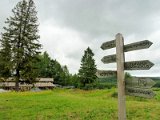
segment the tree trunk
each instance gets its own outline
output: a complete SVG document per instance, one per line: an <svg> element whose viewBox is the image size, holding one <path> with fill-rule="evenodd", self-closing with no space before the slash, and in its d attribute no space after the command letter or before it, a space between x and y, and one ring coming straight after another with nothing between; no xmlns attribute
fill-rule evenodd
<svg viewBox="0 0 160 120"><path fill-rule="evenodd" d="M15 89L18 93L19 90L19 80L20 78L19 69L16 69L16 76Z"/></svg>
<svg viewBox="0 0 160 120"><path fill-rule="evenodd" d="M83 86L84 88L86 83L84 82L83 82Z"/></svg>
<svg viewBox="0 0 160 120"><path fill-rule="evenodd" d="M15 89L18 93L19 89L19 82L16 78Z"/></svg>

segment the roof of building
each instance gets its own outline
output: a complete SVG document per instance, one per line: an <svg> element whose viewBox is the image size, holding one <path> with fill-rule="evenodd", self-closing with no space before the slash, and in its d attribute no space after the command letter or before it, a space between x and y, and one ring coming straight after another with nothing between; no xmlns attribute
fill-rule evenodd
<svg viewBox="0 0 160 120"><path fill-rule="evenodd" d="M52 78L38 78L35 80L42 82L53 82L55 80Z"/></svg>
<svg viewBox="0 0 160 120"><path fill-rule="evenodd" d="M55 85L53 83L53 78L37 78L36 83L34 83L35 88L36 87L55 87ZM0 82L0 86L3 87L15 87L15 83L13 79L11 78L6 79L8 80L3 80ZM28 84L24 82L19 82L19 86L22 87L32 87L33 85L34 84Z"/></svg>
<svg viewBox="0 0 160 120"><path fill-rule="evenodd" d="M15 87L15 82L2 82L1 81L0 86L5 87ZM30 84L19 84L20 87L27 87L25 86L29 87L32 87L34 85Z"/></svg>
<svg viewBox="0 0 160 120"><path fill-rule="evenodd" d="M56 86L52 83L35 83L35 87L54 87Z"/></svg>
<svg viewBox="0 0 160 120"><path fill-rule="evenodd" d="M55 80L52 78L37 78L36 81L39 82L37 81L44 82L53 82ZM4 78L0 78L0 82L11 82L16 81L11 77L6 79ZM20 79L20 81L25 81L21 79Z"/></svg>

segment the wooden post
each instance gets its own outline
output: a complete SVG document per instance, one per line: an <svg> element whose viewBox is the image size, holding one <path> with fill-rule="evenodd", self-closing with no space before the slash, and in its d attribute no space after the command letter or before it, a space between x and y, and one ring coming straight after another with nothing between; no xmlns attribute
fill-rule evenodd
<svg viewBox="0 0 160 120"><path fill-rule="evenodd" d="M116 51L117 67L117 75L118 91L118 120L126 120L126 112L125 97L125 83L124 68L124 61L125 63L124 54L124 49L123 51L124 46L124 42L122 34L118 33L116 36Z"/></svg>

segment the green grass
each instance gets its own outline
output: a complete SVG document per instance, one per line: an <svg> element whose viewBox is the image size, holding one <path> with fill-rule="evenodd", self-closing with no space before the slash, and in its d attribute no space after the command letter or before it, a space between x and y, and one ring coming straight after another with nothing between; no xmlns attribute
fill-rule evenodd
<svg viewBox="0 0 160 120"><path fill-rule="evenodd" d="M81 90L55 89L51 91L33 92L23 92L15 93L17 92L0 93L0 120L118 120L117 113L117 97L112 97L116 90L117 89L85 91ZM127 108L127 120L160 120L160 93L159 89L156 89L157 96L153 99L146 99L137 97L127 96L126 100Z"/></svg>

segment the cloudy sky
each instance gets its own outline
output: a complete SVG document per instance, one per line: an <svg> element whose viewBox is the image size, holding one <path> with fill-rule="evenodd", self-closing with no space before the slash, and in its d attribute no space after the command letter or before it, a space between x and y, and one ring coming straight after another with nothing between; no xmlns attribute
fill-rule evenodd
<svg viewBox="0 0 160 120"><path fill-rule="evenodd" d="M115 49L103 51L100 47L103 42L109 41L115 39L115 35L118 33L122 33L124 40L125 44L131 43L136 41L149 40L153 42L153 45L148 49L147 49L125 53L125 57L126 61L143 60L148 60L152 61L155 65L150 70L142 71L129 71L132 75L143 76L160 76L160 16L160 1L158 0L106 0L34 0L37 8L39 21L40 25L39 27L40 41L43 45L43 51L47 51L52 58L57 60L63 65L67 65L71 73L77 73L80 66L80 62L85 49L89 46L95 54L94 58L95 58L98 69L109 70L116 70L116 64L103 64L101 61L101 57L115 53ZM2 27L5 26L4 22L6 18L12 14L11 9L16 5L19 0L0 0L0 31L2 31Z"/></svg>

